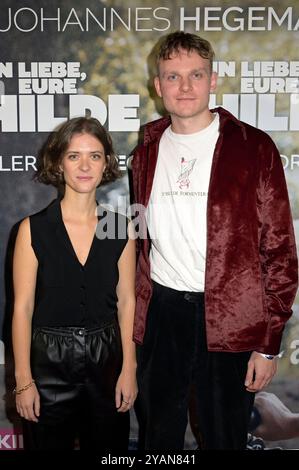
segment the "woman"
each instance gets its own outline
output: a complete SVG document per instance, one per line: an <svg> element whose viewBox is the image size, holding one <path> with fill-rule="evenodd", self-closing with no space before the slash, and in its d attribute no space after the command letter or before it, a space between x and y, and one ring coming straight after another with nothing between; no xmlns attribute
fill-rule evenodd
<svg viewBox="0 0 299 470"><path fill-rule="evenodd" d="M99 185L116 179L119 174L110 136L95 118L75 118L66 122L48 138L39 155L37 178L41 183L52 184L62 190L63 195L42 211L23 220L19 228L14 255L14 281L15 301L13 319L13 340L16 386L15 390L17 411L24 419L24 444L26 449L73 449L75 436L79 437L80 449L127 449L129 432L129 412L137 395L135 347L132 338L134 307L135 248L133 239L128 239L126 217L103 209L96 201L96 189Z"/></svg>

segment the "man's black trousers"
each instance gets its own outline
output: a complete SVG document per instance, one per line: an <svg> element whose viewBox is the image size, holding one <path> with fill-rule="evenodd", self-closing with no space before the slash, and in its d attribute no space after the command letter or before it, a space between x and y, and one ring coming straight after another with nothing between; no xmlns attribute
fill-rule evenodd
<svg viewBox="0 0 299 470"><path fill-rule="evenodd" d="M177 291L154 283L154 290L148 313L146 331L143 345L138 348L138 378L139 394L136 408L140 427L140 449L163 451L180 450L184 448L184 438L188 420L188 410L191 405L191 425L196 435L199 447L205 449L242 449L246 447L248 425L254 398L254 394L246 391L244 384L250 352L208 352L207 347L204 314L204 294Z"/></svg>

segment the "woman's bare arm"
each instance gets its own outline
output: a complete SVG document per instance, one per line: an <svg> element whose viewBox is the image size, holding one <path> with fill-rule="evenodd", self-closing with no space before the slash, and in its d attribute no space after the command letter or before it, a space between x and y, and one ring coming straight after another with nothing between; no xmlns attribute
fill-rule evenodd
<svg viewBox="0 0 299 470"><path fill-rule="evenodd" d="M117 288L118 304L118 316L121 334L123 354L123 364L121 373L116 390L116 405L119 411L125 411L130 408L133 404L137 394L136 373L136 359L135 344L133 341L133 327L135 307L135 266L136 262L135 247L135 240L129 239L125 248L118 262L119 274L119 280Z"/></svg>
<svg viewBox="0 0 299 470"><path fill-rule="evenodd" d="M16 241L14 253L13 264L14 304L12 327L12 336L15 365L16 390L18 390L29 384L33 378L31 373L30 360L31 336L32 317L34 308L35 291L38 262L31 245L30 224L28 217L20 225ZM37 420L35 414L39 414L39 402L36 388L34 385L16 396L17 411L27 419ZM37 413L34 414L34 409Z"/></svg>

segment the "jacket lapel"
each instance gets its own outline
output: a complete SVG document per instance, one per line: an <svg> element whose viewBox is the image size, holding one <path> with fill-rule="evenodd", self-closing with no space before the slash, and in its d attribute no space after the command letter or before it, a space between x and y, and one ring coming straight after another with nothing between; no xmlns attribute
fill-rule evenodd
<svg viewBox="0 0 299 470"><path fill-rule="evenodd" d="M147 153L145 158L147 167L145 173L145 179L143 183L144 188L143 189L141 196L143 200L142 202L145 207L147 207L149 200L153 183L156 166L158 157L158 153L160 140L165 130L170 124L170 117L165 117L151 123L145 127L144 139L144 143Z"/></svg>

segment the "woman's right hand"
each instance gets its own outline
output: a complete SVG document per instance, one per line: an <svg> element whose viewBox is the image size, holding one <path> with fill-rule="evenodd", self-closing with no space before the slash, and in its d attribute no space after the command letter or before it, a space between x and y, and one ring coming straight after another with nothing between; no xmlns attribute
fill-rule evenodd
<svg viewBox="0 0 299 470"><path fill-rule="evenodd" d="M16 409L20 416L30 421L38 422L38 418L40 414L40 398L35 384L33 383L31 387L16 395Z"/></svg>

